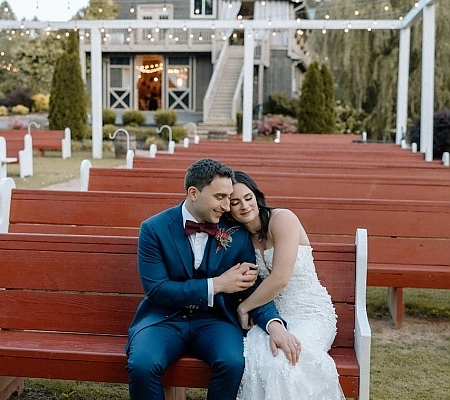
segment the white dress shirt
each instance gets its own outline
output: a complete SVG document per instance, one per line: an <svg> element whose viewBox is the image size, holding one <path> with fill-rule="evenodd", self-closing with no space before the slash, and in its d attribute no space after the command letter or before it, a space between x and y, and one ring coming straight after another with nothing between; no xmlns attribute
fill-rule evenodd
<svg viewBox="0 0 450 400"><path fill-rule="evenodd" d="M209 234L205 232L197 232L188 236L189 241L194 255L194 268L198 269L203 259L204 253L209 236ZM213 308L214 302L214 291L213 278L207 278L208 292L208 306ZM183 222L183 226L185 226L187 220L191 220L195 222L199 222L191 215L183 203L182 210Z"/></svg>

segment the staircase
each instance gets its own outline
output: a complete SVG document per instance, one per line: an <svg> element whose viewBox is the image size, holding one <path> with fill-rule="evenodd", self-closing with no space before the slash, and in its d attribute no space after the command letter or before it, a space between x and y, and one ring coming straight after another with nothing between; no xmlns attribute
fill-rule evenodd
<svg viewBox="0 0 450 400"><path fill-rule="evenodd" d="M217 81L213 96L209 116L197 127L204 132L208 131L221 130L236 132L236 128L235 115L231 115L233 97L241 70L243 65L244 50L244 46L229 46L227 51L224 70Z"/></svg>

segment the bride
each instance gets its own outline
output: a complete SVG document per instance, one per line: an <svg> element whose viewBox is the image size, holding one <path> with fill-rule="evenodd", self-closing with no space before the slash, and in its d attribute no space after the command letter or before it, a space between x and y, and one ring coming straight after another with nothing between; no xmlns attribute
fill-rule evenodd
<svg viewBox="0 0 450 400"><path fill-rule="evenodd" d="M241 224L251 233L260 275L264 280L256 291L239 305L238 312L243 329L249 330L244 342L245 368L237 399L242 400L338 400L345 399L339 384L338 375L334 361L328 353L336 334L336 314L328 292L321 284L316 274L312 253L308 237L300 222L294 213L286 209L271 208L266 204L264 195L250 177L241 171L235 171L236 182L233 186L233 193L230 200L230 216L237 222ZM266 333L257 326L253 326L248 315L249 311L268 302L273 299L281 315L287 322L287 329L298 338L301 348L299 362L294 365L290 364L283 352L279 352L274 356Z"/></svg>

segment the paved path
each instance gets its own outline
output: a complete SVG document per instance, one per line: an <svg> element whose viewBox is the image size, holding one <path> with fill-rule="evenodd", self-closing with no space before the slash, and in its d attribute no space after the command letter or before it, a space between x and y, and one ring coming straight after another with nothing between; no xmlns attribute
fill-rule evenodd
<svg viewBox="0 0 450 400"><path fill-rule="evenodd" d="M75 191L79 191L80 189L80 180L81 179L77 178L69 181L51 185L43 188L41 189L48 190L60 190Z"/></svg>

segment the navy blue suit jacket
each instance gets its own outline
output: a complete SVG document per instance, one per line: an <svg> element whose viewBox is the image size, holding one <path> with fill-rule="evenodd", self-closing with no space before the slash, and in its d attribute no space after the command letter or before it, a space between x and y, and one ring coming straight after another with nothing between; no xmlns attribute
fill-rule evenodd
<svg viewBox="0 0 450 400"><path fill-rule="evenodd" d="M188 305L200 310L207 310L208 306L207 293L207 279L194 279L193 255L189 240L184 234L182 211L182 202L180 204L151 217L141 224L138 243L138 269L145 293L145 297L139 305L135 316L129 329L128 337L130 342L136 333L144 328L159 322L185 310ZM243 262L255 262L255 255L250 236L246 229L241 227L232 233L232 244L226 249L222 248L216 252L217 240L211 235L208 240L213 241L206 249L204 257L207 267L207 277L217 277L236 264ZM222 293L216 294L214 298L215 307L219 307L232 323L240 327L237 315L237 307L240 301L249 296L260 283L259 277L257 283L250 289L232 294ZM251 315L255 323L265 330L267 322L274 318L281 318L273 302L252 311ZM231 226L223 217L219 223L219 227L227 229Z"/></svg>

